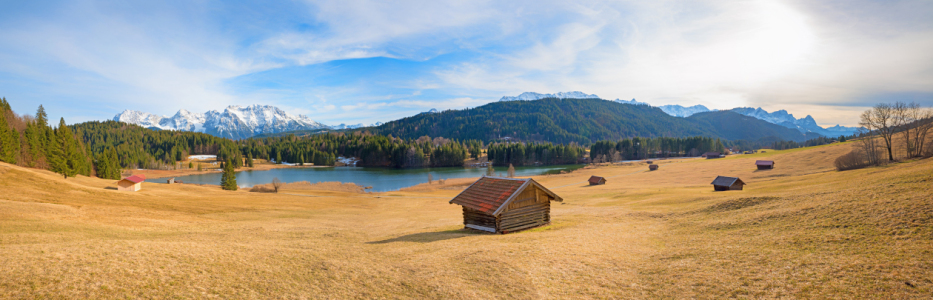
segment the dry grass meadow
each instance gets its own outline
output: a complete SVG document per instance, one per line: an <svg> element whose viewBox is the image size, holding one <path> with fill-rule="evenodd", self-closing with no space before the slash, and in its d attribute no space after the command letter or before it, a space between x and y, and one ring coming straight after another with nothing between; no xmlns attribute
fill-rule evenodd
<svg viewBox="0 0 933 300"><path fill-rule="evenodd" d="M585 169L570 174L535 177L566 200L552 205L552 225L504 236L463 231L460 207L446 203L466 184L423 185L397 192L380 193L298 190L276 194L223 191L209 186L145 184L139 193L112 191L113 181L81 177L64 180L48 172L0 164L0 298L436 298L447 299L504 298L529 299L554 298L889 298L933 298L933 158L838 173L831 163L852 146L846 143L710 160L693 159L660 161L660 170L649 172L643 163ZM738 176L748 183L744 191L714 192L709 184L716 175ZM776 160L776 170L757 171L752 162L761 158ZM592 174L610 177L605 186L585 186L585 180Z"/></svg>

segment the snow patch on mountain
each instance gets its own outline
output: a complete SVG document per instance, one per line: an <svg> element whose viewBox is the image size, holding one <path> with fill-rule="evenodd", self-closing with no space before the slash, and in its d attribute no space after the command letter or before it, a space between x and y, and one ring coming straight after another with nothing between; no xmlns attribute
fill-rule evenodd
<svg viewBox="0 0 933 300"><path fill-rule="evenodd" d="M598 99L599 97L594 94L586 94L582 92L576 91L572 91L570 92L559 92L555 94L542 94L534 92L525 92L517 96L504 96L498 101L526 101L543 99L547 98L570 99Z"/></svg>
<svg viewBox="0 0 933 300"><path fill-rule="evenodd" d="M613 101L624 104L639 105L649 105L649 104L644 102L640 102L636 101L634 98L631 100L623 100L617 99Z"/></svg>
<svg viewBox="0 0 933 300"><path fill-rule="evenodd" d="M694 114L703 112L707 112L712 111L706 107L702 105L697 105L686 107L679 105L664 105L657 108L661 109L664 112L672 116L681 117L688 117Z"/></svg>

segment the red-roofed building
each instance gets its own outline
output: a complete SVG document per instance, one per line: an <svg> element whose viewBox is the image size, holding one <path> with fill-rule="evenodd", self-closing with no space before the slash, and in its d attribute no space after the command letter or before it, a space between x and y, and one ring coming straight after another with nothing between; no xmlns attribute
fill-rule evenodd
<svg viewBox="0 0 933 300"><path fill-rule="evenodd" d="M550 201L563 201L561 198L532 179L503 178L499 177L482 177L469 187L452 199L450 203L463 206L464 223L465 227L494 233L507 233L545 225L550 223Z"/></svg>
<svg viewBox="0 0 933 300"><path fill-rule="evenodd" d="M133 191L133 192L141 190L141 183L145 181L146 177L140 174L141 175L135 175L127 177L117 182L118 190L123 191Z"/></svg>

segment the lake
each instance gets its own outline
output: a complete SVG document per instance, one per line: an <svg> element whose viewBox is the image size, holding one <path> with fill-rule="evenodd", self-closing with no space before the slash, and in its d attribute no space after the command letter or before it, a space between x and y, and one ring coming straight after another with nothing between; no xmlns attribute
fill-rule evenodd
<svg viewBox="0 0 933 300"><path fill-rule="evenodd" d="M467 168L457 167L435 168L406 169L384 168L344 167L324 167L322 168L283 168L260 171L243 171L237 172L236 182L240 188L248 188L258 184L264 184L271 183L272 179L277 177L284 182L294 182L307 181L312 183L321 182L337 181L347 183L351 182L364 186L372 186L372 191L381 192L398 190L404 188L427 182L429 174L433 175L433 180L455 178L479 177L486 173L486 168ZM551 173L556 173L563 170L580 168L584 165L556 165L552 166L538 166L516 167L516 176L521 177ZM222 173L209 173L174 177L180 181L186 183L219 185ZM507 167L495 167L496 173L505 176L507 172ZM152 178L146 182L165 183L166 178Z"/></svg>

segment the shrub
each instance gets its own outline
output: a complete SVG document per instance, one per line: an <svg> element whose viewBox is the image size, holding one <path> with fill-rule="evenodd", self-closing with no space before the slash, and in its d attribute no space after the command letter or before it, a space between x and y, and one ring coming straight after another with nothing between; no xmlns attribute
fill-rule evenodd
<svg viewBox="0 0 933 300"><path fill-rule="evenodd" d="M834 162L836 169L840 171L848 170L857 169L863 168L871 165L863 152L858 150L854 150L837 158Z"/></svg>

